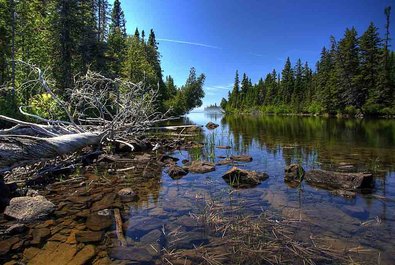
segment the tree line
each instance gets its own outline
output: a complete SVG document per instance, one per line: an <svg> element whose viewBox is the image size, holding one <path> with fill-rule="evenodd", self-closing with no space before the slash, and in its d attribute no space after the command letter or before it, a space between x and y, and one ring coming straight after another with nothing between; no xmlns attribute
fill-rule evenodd
<svg viewBox="0 0 395 265"><path fill-rule="evenodd" d="M205 78L204 74L198 75L193 67L185 84L181 87L176 87L171 76L163 77L160 54L158 50L158 44L153 28L146 34L145 30L140 31L136 27L135 34L127 35L125 17L119 0L115 0L112 6L105 0L31 0L27 1L7 0L0 0L0 84L3 88L0 92L0 113L12 116L17 116L17 105L30 106L42 97L37 87L25 85L27 81L34 79L29 69L18 63L20 61L28 62L46 70L47 75L52 82L51 86L60 97L67 101L67 88L73 88L79 75L83 75L89 70L96 72L110 78L121 78L135 83L143 82L145 86L158 88L157 106L162 111L172 108L172 114L182 114L202 104L201 100L204 95L203 86Z"/></svg>
<svg viewBox="0 0 395 265"><path fill-rule="evenodd" d="M385 29L385 35L381 37L376 26L372 22L360 37L354 27L346 29L343 38L338 41L331 35L330 40L330 49L324 47L314 70L309 66L307 62L303 63L299 58L293 67L288 57L280 74L274 70L256 83L252 83L250 78L244 73L241 79L237 70L236 74L233 89L229 91L228 98L221 101L221 107L229 112L255 110L259 109L263 112L272 113L348 114L355 115L365 114L376 115L395 115L395 53L389 49L390 6L384 11L386 20Z"/></svg>

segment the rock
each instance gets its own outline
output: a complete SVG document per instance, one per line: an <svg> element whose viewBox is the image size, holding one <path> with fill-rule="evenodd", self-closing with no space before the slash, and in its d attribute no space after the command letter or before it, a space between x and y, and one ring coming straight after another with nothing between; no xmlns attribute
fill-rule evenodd
<svg viewBox="0 0 395 265"><path fill-rule="evenodd" d="M208 122L206 125L206 128L211 129L216 129L219 125L212 122Z"/></svg>
<svg viewBox="0 0 395 265"><path fill-rule="evenodd" d="M103 232L97 232L85 231L82 231L75 233L75 237L77 241L77 242L84 243L99 242L101 241L103 236Z"/></svg>
<svg viewBox="0 0 395 265"><path fill-rule="evenodd" d="M183 159L182 161L182 165L183 163L184 165L190 162L188 159Z"/></svg>
<svg viewBox="0 0 395 265"><path fill-rule="evenodd" d="M8 187L1 178L0 180L0 212L2 212L4 208L8 205L10 201L9 197L10 195L10 191Z"/></svg>
<svg viewBox="0 0 395 265"><path fill-rule="evenodd" d="M30 222L34 220L45 218L47 216L55 210L55 205L42 196L36 196L34 197L18 197L11 199L10 204L5 210L4 215L14 218L21 222Z"/></svg>
<svg viewBox="0 0 395 265"><path fill-rule="evenodd" d="M258 185L264 180L268 178L268 175L264 173L259 173L259 172L243 170L236 167L233 167L223 175L223 178L230 186L238 188L249 188L254 187Z"/></svg>
<svg viewBox="0 0 395 265"><path fill-rule="evenodd" d="M69 263L70 264L86 264L95 256L96 252L95 247L92 245L87 245L75 255Z"/></svg>
<svg viewBox="0 0 395 265"><path fill-rule="evenodd" d="M163 233L158 229L154 229L156 230L153 230L148 233L140 238L140 242L147 245L150 244L157 243L161 242L163 238Z"/></svg>
<svg viewBox="0 0 395 265"><path fill-rule="evenodd" d="M27 229L27 227L23 224L15 224L11 226L7 229L5 231L6 234L13 235L25 232Z"/></svg>
<svg viewBox="0 0 395 265"><path fill-rule="evenodd" d="M112 226L113 223L111 215L99 215L98 213L94 213L90 215L89 215L86 222L86 227L91 230L95 231L99 231L104 230Z"/></svg>
<svg viewBox="0 0 395 265"><path fill-rule="evenodd" d="M0 241L0 256L6 255L11 249L11 248L14 244L18 243L20 239L17 237L13 237L2 241Z"/></svg>
<svg viewBox="0 0 395 265"><path fill-rule="evenodd" d="M209 162L205 161L194 161L188 166L184 166L184 169L191 171L189 172L198 173L205 173L215 171L215 167L214 163Z"/></svg>
<svg viewBox="0 0 395 265"><path fill-rule="evenodd" d="M119 198L120 196L121 202L129 202L136 201L138 198L137 194L130 188L124 188L118 191L118 193Z"/></svg>
<svg viewBox="0 0 395 265"><path fill-rule="evenodd" d="M93 203L91 210L93 211L97 211L113 207L116 196L116 194L114 193L108 193L100 200Z"/></svg>
<svg viewBox="0 0 395 265"><path fill-rule="evenodd" d="M162 155L159 159L160 162L167 163L174 163L178 161L179 161L179 159L171 156L166 155Z"/></svg>
<svg viewBox="0 0 395 265"><path fill-rule="evenodd" d="M187 175L188 173L188 169L185 169L176 165L171 165L168 170L167 172L171 178L175 179L179 179L183 176Z"/></svg>
<svg viewBox="0 0 395 265"><path fill-rule="evenodd" d="M233 156L232 156L229 158L235 161L244 162L251 162L253 160L251 156L247 155L235 155Z"/></svg>
<svg viewBox="0 0 395 265"><path fill-rule="evenodd" d="M24 250L23 257L23 263L26 263L30 265L55 265L59 264L72 265L77 265L90 264L89 262L93 259L96 254L95 247L91 245L87 245L81 248L79 246L56 242L48 242L42 249L34 248L29 248Z"/></svg>
<svg viewBox="0 0 395 265"><path fill-rule="evenodd" d="M38 195L39 195L38 191L32 189L28 189L26 193L26 196L30 197L34 197Z"/></svg>
<svg viewBox="0 0 395 265"><path fill-rule="evenodd" d="M42 243L44 239L45 239L51 235L51 233L50 229L46 228L37 228L39 229L34 229L32 233L33 239L30 243L34 245L37 245Z"/></svg>
<svg viewBox="0 0 395 265"><path fill-rule="evenodd" d="M235 162L231 159L224 159L219 161L215 164L218 165L227 165L232 164Z"/></svg>
<svg viewBox="0 0 395 265"><path fill-rule="evenodd" d="M147 263L151 261L153 257L152 256L145 248L133 247L117 247L109 250L109 256L114 259L122 260L126 260L141 263Z"/></svg>
<svg viewBox="0 0 395 265"><path fill-rule="evenodd" d="M284 180L288 182L296 182L300 183L303 179L305 172L301 165L296 164L292 164L288 166L287 166L284 171L285 171Z"/></svg>
<svg viewBox="0 0 395 265"><path fill-rule="evenodd" d="M332 193L331 194L339 196L342 196L348 198L355 198L356 196L356 192L349 191L343 190L334 190L330 192Z"/></svg>
<svg viewBox="0 0 395 265"><path fill-rule="evenodd" d="M216 148L221 149L231 149L231 146L216 146Z"/></svg>
<svg viewBox="0 0 395 265"><path fill-rule="evenodd" d="M205 245L209 243L209 241L207 237L204 233L198 232L186 232L179 235L172 235L169 239L171 240L168 240L171 248L178 249L194 249L196 245L197 246Z"/></svg>
<svg viewBox="0 0 395 265"><path fill-rule="evenodd" d="M372 174L368 173L350 173L336 172L321 170L312 170L305 173L305 180L309 183L313 185L325 188L336 189L347 190L351 191L363 188L371 188L373 184L373 178Z"/></svg>

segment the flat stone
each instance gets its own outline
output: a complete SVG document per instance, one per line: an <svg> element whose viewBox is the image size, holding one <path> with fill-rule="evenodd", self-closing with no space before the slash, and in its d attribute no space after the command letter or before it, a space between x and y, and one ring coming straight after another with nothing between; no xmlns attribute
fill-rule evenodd
<svg viewBox="0 0 395 265"><path fill-rule="evenodd" d="M218 145L220 146L216 146L216 148L221 149L231 149L231 146L226 146Z"/></svg>
<svg viewBox="0 0 395 265"><path fill-rule="evenodd" d="M191 165L187 166L184 167L184 169L191 171L189 172L198 173L205 173L215 171L215 167L214 163L209 162L205 161L200 161L196 160L191 163Z"/></svg>
<svg viewBox="0 0 395 265"><path fill-rule="evenodd" d="M51 233L50 229L46 228L37 228L39 229L34 229L32 233L33 239L31 242L31 244L36 245L42 243L42 241L46 238L51 235Z"/></svg>
<svg viewBox="0 0 395 265"><path fill-rule="evenodd" d="M94 246L92 245L86 245L85 247L76 254L68 264L72 265L77 264L87 264L87 262L91 260L96 254L96 250Z"/></svg>
<svg viewBox="0 0 395 265"><path fill-rule="evenodd" d="M229 159L224 159L219 161L215 164L218 165L226 165L233 164L234 162L233 160Z"/></svg>
<svg viewBox="0 0 395 265"><path fill-rule="evenodd" d="M249 188L254 187L258 185L269 177L266 173L263 173L252 171L243 170L236 167L233 167L223 175L223 179L231 186L237 188Z"/></svg>
<svg viewBox="0 0 395 265"><path fill-rule="evenodd" d="M35 220L44 218L50 214L55 210L55 205L42 196L36 196L34 197L18 197L11 199L10 204L5 210L4 215L14 218L21 222L30 222Z"/></svg>
<svg viewBox="0 0 395 265"><path fill-rule="evenodd" d="M161 241L163 237L163 233L158 229L156 229L151 231L142 237L140 238L140 242L144 244L148 244L157 243L161 242Z"/></svg>
<svg viewBox="0 0 395 265"><path fill-rule="evenodd" d="M91 230L96 231L104 230L110 227L113 223L112 216L110 215L100 215L96 213L92 213L94 214L89 215L86 222L86 227Z"/></svg>
<svg viewBox="0 0 395 265"><path fill-rule="evenodd" d="M21 240L17 237L13 237L8 239L0 241L0 256L7 254L11 249L11 247L15 244Z"/></svg>
<svg viewBox="0 0 395 265"><path fill-rule="evenodd" d="M305 175L305 180L310 184L324 188L336 189L352 191L363 188L371 188L373 184L373 175L369 173L349 173L337 172L321 170L310 170Z"/></svg>
<svg viewBox="0 0 395 265"><path fill-rule="evenodd" d="M151 254L144 248L134 247L117 247L109 250L109 256L114 259L131 261L143 263L141 262L150 262L153 258Z"/></svg>
<svg viewBox="0 0 395 265"><path fill-rule="evenodd" d="M100 242L101 241L103 236L103 232L82 231L81 231L76 233L75 232L75 237L77 241L77 242L84 243Z"/></svg>
<svg viewBox="0 0 395 265"><path fill-rule="evenodd" d="M110 194L106 194L101 200L94 202L91 209L93 211L97 211L113 207L116 196L116 194L114 193L108 193Z"/></svg>
<svg viewBox="0 0 395 265"><path fill-rule="evenodd" d="M254 159L251 156L247 155L234 155L229 158L235 161L244 162L250 162Z"/></svg>
<svg viewBox="0 0 395 265"><path fill-rule="evenodd" d="M80 265L87 264L93 259L96 254L95 247L91 245L84 246L81 250L77 245L72 245L64 243L54 242L48 242L42 249L30 248L25 250L23 254L23 261L30 265L57 265L61 264L70 265Z"/></svg>

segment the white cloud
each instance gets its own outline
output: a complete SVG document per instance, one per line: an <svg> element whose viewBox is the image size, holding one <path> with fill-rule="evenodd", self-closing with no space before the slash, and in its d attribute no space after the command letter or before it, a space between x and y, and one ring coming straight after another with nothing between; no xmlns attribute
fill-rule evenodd
<svg viewBox="0 0 395 265"><path fill-rule="evenodd" d="M222 49L219 47L207 44L200 43L194 42L184 41L180 40L176 40L163 38L156 39L159 41L169 42L183 44L198 46L209 48L216 49Z"/></svg>

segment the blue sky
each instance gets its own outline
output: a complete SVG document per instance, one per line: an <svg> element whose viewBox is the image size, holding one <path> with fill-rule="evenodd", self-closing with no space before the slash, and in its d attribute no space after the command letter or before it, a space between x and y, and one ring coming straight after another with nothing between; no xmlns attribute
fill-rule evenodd
<svg viewBox="0 0 395 265"><path fill-rule="evenodd" d="M183 85L192 66L196 68L198 73L205 73L206 77L204 105L212 104L227 96L228 90L232 87L236 69L241 74L246 72L253 82L264 76L274 68L280 72L288 55L293 63L299 58L313 66L318 59L322 46L329 46L329 35L334 35L337 39L341 38L346 27L355 26L360 36L372 20L383 35L385 22L384 8L395 2L388 0L317 0L313 1L301 0L296 1L288 0L129 0L121 1L127 23L128 34L133 34L136 27L147 32L153 27L159 43L159 50L162 56L162 68L165 75L172 75L177 85ZM394 40L395 14L395 4L392 8L391 33Z"/></svg>

